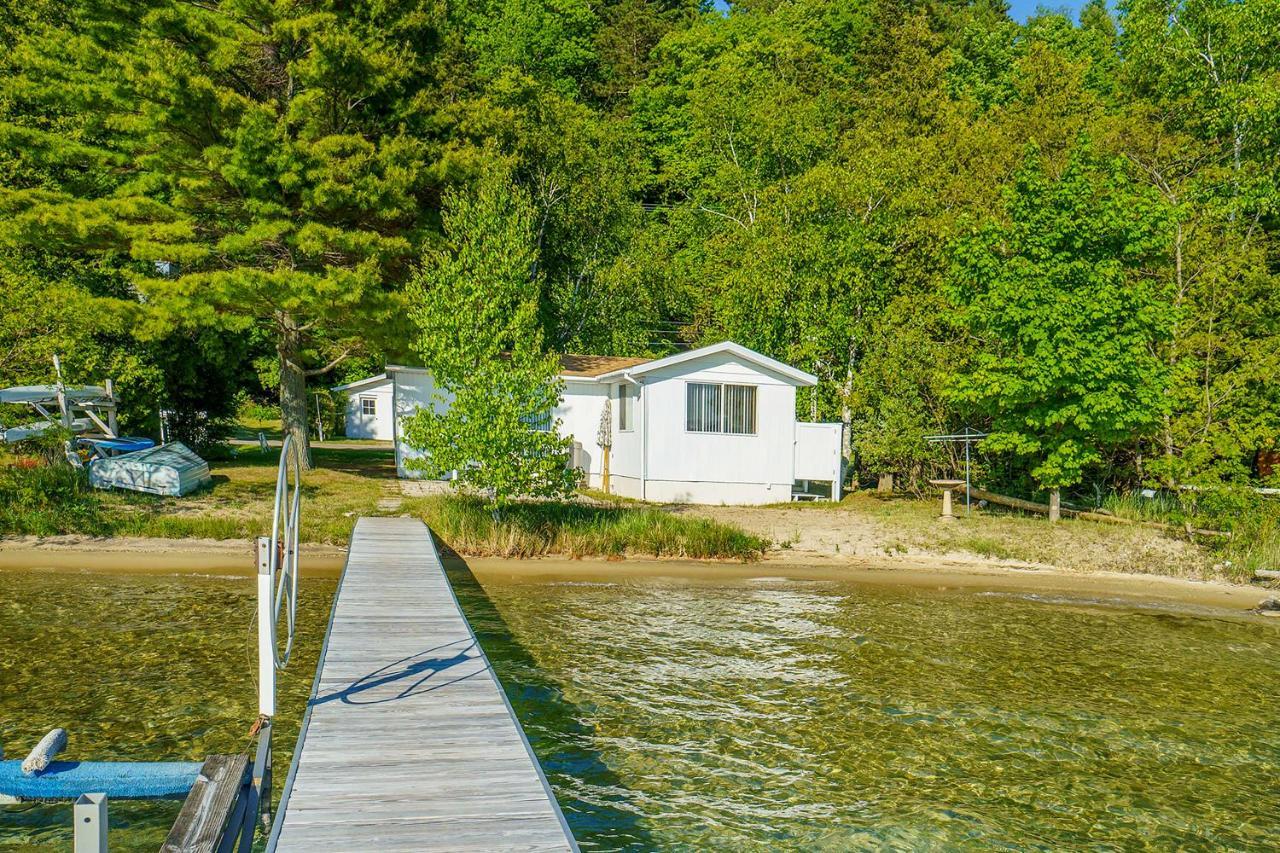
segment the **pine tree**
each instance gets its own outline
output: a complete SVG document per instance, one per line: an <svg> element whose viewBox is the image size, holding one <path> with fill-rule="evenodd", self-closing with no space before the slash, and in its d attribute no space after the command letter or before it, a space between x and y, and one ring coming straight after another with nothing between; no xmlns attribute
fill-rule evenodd
<svg viewBox="0 0 1280 853"><path fill-rule="evenodd" d="M111 180L62 181L59 187L11 188L0 195L0 209L12 218L6 237L15 244L127 255L133 284L151 308L148 324L156 335L181 323L267 330L275 345L281 407L286 430L307 447L306 383L364 348L398 315L398 287L419 244L431 173L421 125L428 120L437 4L423 0L379 4L227 2L203 5L157 0L146 3L80 3L21 32L13 51L14 73L4 85L7 98L41 104L48 115L76 114L76 133L61 134L56 123L0 127L3 137L20 142L24 155Z"/></svg>

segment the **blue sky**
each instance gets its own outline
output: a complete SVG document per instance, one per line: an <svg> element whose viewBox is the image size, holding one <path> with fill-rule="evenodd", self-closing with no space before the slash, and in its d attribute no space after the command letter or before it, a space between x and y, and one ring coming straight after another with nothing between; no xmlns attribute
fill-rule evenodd
<svg viewBox="0 0 1280 853"><path fill-rule="evenodd" d="M1015 20L1022 22L1035 12L1040 5L1050 9L1056 10L1065 8L1071 11L1074 16L1086 0L1009 0L1011 8L1010 14ZM727 9L727 0L715 0L716 8Z"/></svg>

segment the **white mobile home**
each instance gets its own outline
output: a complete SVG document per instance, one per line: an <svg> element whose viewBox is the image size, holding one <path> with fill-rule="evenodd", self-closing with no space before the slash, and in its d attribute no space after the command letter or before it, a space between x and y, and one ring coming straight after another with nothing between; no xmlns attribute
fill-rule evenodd
<svg viewBox="0 0 1280 853"><path fill-rule="evenodd" d="M729 341L658 359L570 355L562 356L563 397L553 414L561 433L575 441L575 464L592 487L605 487L605 449L596 443L606 399L610 405L612 443L608 451L608 485L610 493L651 501L714 504L757 504L791 500L799 482L830 482L832 497L839 499L841 425L797 423L795 412L796 388L816 385L816 377ZM415 454L399 436L399 419L423 406L440 404L428 369L393 365L386 370L392 384L397 469L401 476L414 476L404 463Z"/></svg>
<svg viewBox="0 0 1280 853"><path fill-rule="evenodd" d="M395 437L392 379L385 372L361 380L333 387L331 391L346 394L345 434L347 438L391 440Z"/></svg>

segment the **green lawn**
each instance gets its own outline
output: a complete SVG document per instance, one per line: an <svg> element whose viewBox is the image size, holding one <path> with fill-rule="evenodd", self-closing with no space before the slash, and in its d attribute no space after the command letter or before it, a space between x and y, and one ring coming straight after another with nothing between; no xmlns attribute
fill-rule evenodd
<svg viewBox="0 0 1280 853"><path fill-rule="evenodd" d="M423 518L449 547L462 554L522 557L553 553L569 556L619 556L630 554L749 560L759 558L769 543L732 526L703 519L677 517L653 507L546 501L518 502L497 522L479 499L454 494L402 499L395 476L393 450L382 448L313 448L314 469L303 474L302 542L345 545L358 515L408 514ZM11 456L0 465L0 534L42 536L69 533L170 538L245 539L268 533L275 490L279 449L242 448L234 460L211 463L212 486L181 498L160 497L123 491L102 492L88 488L83 475L60 463L45 466Z"/></svg>

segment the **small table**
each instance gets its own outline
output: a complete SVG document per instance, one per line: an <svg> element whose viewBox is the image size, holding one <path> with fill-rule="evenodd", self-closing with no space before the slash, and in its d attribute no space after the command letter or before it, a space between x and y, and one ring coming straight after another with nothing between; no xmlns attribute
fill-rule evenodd
<svg viewBox="0 0 1280 853"><path fill-rule="evenodd" d="M942 489L942 513L939 518L943 521L954 521L954 516L952 510L952 491L956 488L965 485L965 480L947 479L931 479L929 483Z"/></svg>

